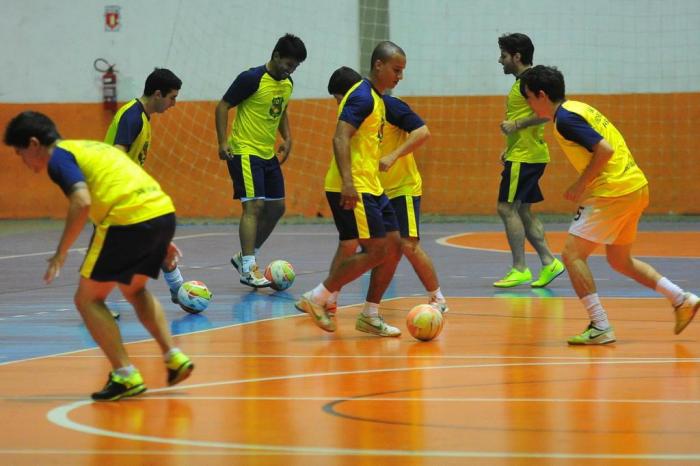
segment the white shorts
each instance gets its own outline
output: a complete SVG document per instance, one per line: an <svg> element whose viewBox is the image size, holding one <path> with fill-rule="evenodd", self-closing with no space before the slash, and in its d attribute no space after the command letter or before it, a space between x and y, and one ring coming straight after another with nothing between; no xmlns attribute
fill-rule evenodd
<svg viewBox="0 0 700 466"><path fill-rule="evenodd" d="M643 212L649 204L649 191L647 185L634 192L618 197L596 197L587 199L583 205L579 207L576 215L569 228L569 233L595 243L610 245L624 245L633 243L636 237L638 222Z"/></svg>

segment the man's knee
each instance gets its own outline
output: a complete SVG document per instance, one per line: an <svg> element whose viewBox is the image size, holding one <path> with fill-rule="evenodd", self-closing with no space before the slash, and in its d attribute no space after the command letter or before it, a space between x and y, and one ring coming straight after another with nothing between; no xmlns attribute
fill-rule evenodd
<svg viewBox="0 0 700 466"><path fill-rule="evenodd" d="M415 256L420 246L420 244L417 238L401 238L401 250L402 254L408 256L406 257L411 257Z"/></svg>
<svg viewBox="0 0 700 466"><path fill-rule="evenodd" d="M518 203L498 202L497 207L497 213L503 218L505 218L519 214L518 213Z"/></svg>

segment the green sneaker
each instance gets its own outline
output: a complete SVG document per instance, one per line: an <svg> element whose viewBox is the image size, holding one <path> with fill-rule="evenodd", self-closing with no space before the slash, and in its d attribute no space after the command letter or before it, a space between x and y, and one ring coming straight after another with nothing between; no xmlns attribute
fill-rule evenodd
<svg viewBox="0 0 700 466"><path fill-rule="evenodd" d="M531 287L537 288L545 287L566 270L562 262L555 258L551 264L542 267L539 278L535 281L531 283Z"/></svg>
<svg viewBox="0 0 700 466"><path fill-rule="evenodd" d="M523 271L519 271L513 267L503 278L493 283L493 287L504 288L508 288L516 286L530 282L532 279L532 274L529 268L527 268Z"/></svg>
<svg viewBox="0 0 700 466"><path fill-rule="evenodd" d="M174 385L184 380L190 376L194 368L194 364L190 360L184 353L178 352L171 356L170 358L166 363L167 370L168 374L167 379L167 384L170 386Z"/></svg>
<svg viewBox="0 0 700 466"><path fill-rule="evenodd" d="M334 320L330 319L327 309L324 305L320 305L314 302L311 296L311 291L310 291L303 294L295 304L296 309L309 314L312 318L315 324L322 329L328 332L334 332L336 329L336 324Z"/></svg>
<svg viewBox="0 0 700 466"><path fill-rule="evenodd" d="M568 345L601 345L615 342L616 340L613 327L612 326L607 329L603 330L598 329L593 326L591 322L585 331L568 339Z"/></svg>
<svg viewBox="0 0 700 466"><path fill-rule="evenodd" d="M360 313L356 321L356 330L380 336L397 337L401 335L401 331L397 328L390 325L386 324L381 316L371 317Z"/></svg>
<svg viewBox="0 0 700 466"><path fill-rule="evenodd" d="M116 401L126 397L132 397L140 394L146 391L142 376L137 370L128 377L122 377L113 372L110 372L107 383L101 391L93 393L91 396L94 401Z"/></svg>

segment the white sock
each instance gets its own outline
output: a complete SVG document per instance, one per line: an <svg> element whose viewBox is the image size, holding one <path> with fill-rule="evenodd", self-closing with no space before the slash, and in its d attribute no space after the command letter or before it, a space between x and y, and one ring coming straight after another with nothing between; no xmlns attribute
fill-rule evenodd
<svg viewBox="0 0 700 466"><path fill-rule="evenodd" d="M684 291L679 287L665 277L662 277L657 283L655 289L657 292L665 296L671 303L675 307L679 306L683 303L684 299Z"/></svg>
<svg viewBox="0 0 700 466"><path fill-rule="evenodd" d="M601 304L597 293L593 293L582 298L581 299L589 315L590 320L597 329L602 330L608 329L610 326L606 312Z"/></svg>
<svg viewBox="0 0 700 466"><path fill-rule="evenodd" d="M242 264L241 268L243 273L249 273L252 267L252 266L256 264L255 256L253 255L249 255L247 256L242 256Z"/></svg>
<svg viewBox="0 0 700 466"><path fill-rule="evenodd" d="M434 301L439 303L443 303L446 301L441 291L440 287L437 288L437 289L433 291L429 291L430 299L430 301Z"/></svg>
<svg viewBox="0 0 700 466"><path fill-rule="evenodd" d="M180 348L174 347L172 348L164 354L164 358L165 362L167 362L176 354L181 352Z"/></svg>
<svg viewBox="0 0 700 466"><path fill-rule="evenodd" d="M327 302L331 293L322 283L318 284L311 292L311 298L316 304L323 305Z"/></svg>
<svg viewBox="0 0 700 466"><path fill-rule="evenodd" d="M339 291L334 291L336 292L331 292L326 302L326 305L335 304L337 304L338 297L339 295Z"/></svg>
<svg viewBox="0 0 700 466"><path fill-rule="evenodd" d="M169 272L164 272L163 276L170 289L177 292L184 281L180 269L176 265L175 269Z"/></svg>
<svg viewBox="0 0 700 466"><path fill-rule="evenodd" d="M137 371L134 365L129 365L117 369L113 371L115 374L125 378L128 377Z"/></svg>
<svg viewBox="0 0 700 466"><path fill-rule="evenodd" d="M362 314L368 317L378 317L379 315L379 304L375 303L367 302L365 302L363 307Z"/></svg>

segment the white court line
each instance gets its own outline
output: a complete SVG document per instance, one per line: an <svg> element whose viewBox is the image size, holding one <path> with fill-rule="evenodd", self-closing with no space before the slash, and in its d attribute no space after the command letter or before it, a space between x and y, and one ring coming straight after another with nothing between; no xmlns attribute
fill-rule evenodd
<svg viewBox="0 0 700 466"><path fill-rule="evenodd" d="M434 241L442 246L470 250L503 253L511 254L510 250L501 249L485 248L466 246L450 243L449 240L459 237L485 233L499 233L494 231L481 231L477 232L467 232L455 234L438 238ZM670 259L683 259L698 260L698 256L676 256L654 255L635 254L635 257L665 258ZM605 257L605 255L599 252L592 254L592 257ZM657 233L664 233L669 232L673 233L675 231L658 231ZM526 251L526 254L536 254L536 252L532 252ZM690 233L697 233L693 231L687 231Z"/></svg>
<svg viewBox="0 0 700 466"><path fill-rule="evenodd" d="M338 455L359 456L430 457L483 458L517 458L576 459L641 460L654 460L677 461L700 460L700 453L682 454L626 454L598 453L594 454L559 452L468 451L448 450L414 450L341 448L314 446L282 445L274 445L181 439L117 432L81 424L70 419L70 411L92 404L92 401L79 401L51 409L47 414L47 419L58 426L87 434L137 441L182 446L244 450L257 450L267 452L285 452L289 454L334 456ZM648 361L585 361L579 362L525 363L509 363L501 364L410 367L311 373L215 382L177 386L152 390L151 393L161 393L175 390L179 391L207 387L287 380L398 372L437 370L533 366L558 366L632 364L648 364ZM659 361L650 363L667 363ZM183 397L177 398L181 400L187 400Z"/></svg>

